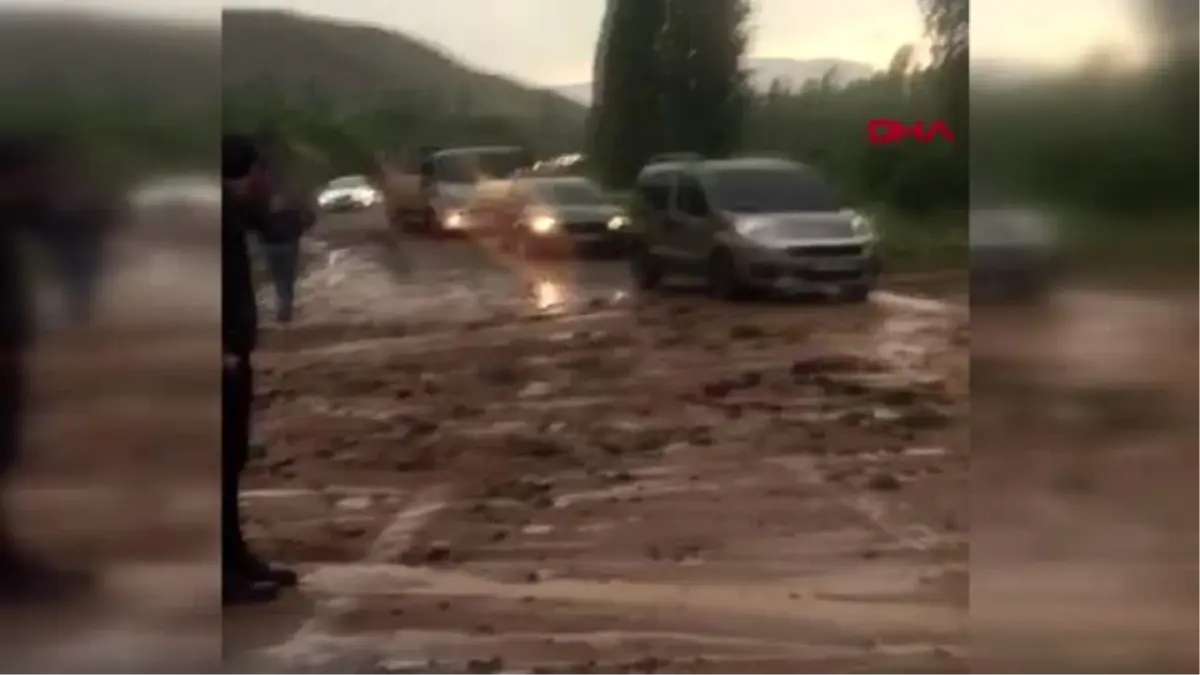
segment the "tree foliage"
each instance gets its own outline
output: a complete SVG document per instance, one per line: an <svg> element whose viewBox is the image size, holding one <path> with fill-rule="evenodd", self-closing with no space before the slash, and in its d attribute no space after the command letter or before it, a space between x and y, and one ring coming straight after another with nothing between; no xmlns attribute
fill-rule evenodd
<svg viewBox="0 0 1200 675"><path fill-rule="evenodd" d="M744 0L669 0L664 27L659 34L658 67L662 85L660 89L663 146L669 150L697 152L705 156L719 157L731 154L738 148L750 94L745 73L740 68L748 39L745 25L750 9Z"/></svg>
<svg viewBox="0 0 1200 675"><path fill-rule="evenodd" d="M611 7L611 28L601 49L603 81L595 89L601 95L594 106L589 151L603 181L614 186L627 186L648 157L660 151L694 151L713 158L744 151L788 154L826 169L852 196L915 211L963 205L967 191L966 149L925 143L872 148L866 144L867 120L880 117L910 120L947 119L952 127L965 117L966 70L965 16L956 0L928 0L928 25L941 45L934 66L917 73L913 46L900 47L887 74L839 88L833 73L794 92L778 82L765 96L752 95L740 66L747 44L748 3L743 0L626 0Z"/></svg>
<svg viewBox="0 0 1200 675"><path fill-rule="evenodd" d="M596 86L601 95L594 103L587 150L601 174L600 179L608 185L627 185L648 157L660 151L663 146L663 116L660 93L663 80L658 53L660 34L666 18L667 0L614 0L610 31L603 49L601 69L602 81Z"/></svg>

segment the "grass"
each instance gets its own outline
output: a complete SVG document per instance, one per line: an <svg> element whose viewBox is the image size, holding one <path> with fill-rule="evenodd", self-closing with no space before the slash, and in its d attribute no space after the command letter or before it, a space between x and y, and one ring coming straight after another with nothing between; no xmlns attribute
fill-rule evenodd
<svg viewBox="0 0 1200 675"><path fill-rule="evenodd" d="M1182 283L1194 288L1198 265L1197 252L1200 241L1197 212L1142 213L1125 215L1093 212L1073 212L1061 214L1060 224L1067 264L1071 272L1090 279L1128 284L1175 285Z"/></svg>
<svg viewBox="0 0 1200 675"><path fill-rule="evenodd" d="M968 270L970 260L967 220L965 214L941 214L918 218L896 214L883 213L876 216L875 225L880 235L880 253L888 272L918 273Z"/></svg>

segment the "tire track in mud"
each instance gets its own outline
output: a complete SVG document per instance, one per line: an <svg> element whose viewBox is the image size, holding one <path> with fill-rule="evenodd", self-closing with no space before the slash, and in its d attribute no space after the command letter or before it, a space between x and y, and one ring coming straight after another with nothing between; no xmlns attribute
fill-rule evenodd
<svg viewBox="0 0 1200 675"><path fill-rule="evenodd" d="M284 672L306 672L330 668L339 660L351 655L357 662L363 655L353 655L358 641L353 641L348 655L342 652L344 640L329 630L328 622L353 609L354 603L346 601L345 595L319 599L313 614L299 629L284 641L263 650L251 660L265 662L269 669ZM447 485L437 485L420 490L399 510L391 517L387 525L370 545L359 566L377 565L397 558L408 546L414 535L427 525L438 513L450 504L449 498L453 488ZM320 575L324 568L319 567L306 574L302 580L304 588L311 588L314 577Z"/></svg>

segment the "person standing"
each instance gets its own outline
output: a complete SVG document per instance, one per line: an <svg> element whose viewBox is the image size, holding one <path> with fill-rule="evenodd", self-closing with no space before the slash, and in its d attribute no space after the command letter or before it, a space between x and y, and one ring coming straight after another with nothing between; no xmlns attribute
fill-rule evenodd
<svg viewBox="0 0 1200 675"><path fill-rule="evenodd" d="M46 225L52 218L61 193L64 148L52 140L17 136L0 136L0 606L69 598L91 588L93 577L85 571L57 568L28 551L14 536L8 505L9 481L20 457L24 422L27 372L26 361L33 332L33 291L24 271L22 238L42 239L42 243L53 246L55 241L44 239Z"/></svg>
<svg viewBox="0 0 1200 675"><path fill-rule="evenodd" d="M275 292L276 320L282 324L289 324L294 316L295 288L299 271L300 240L312 221L311 213L283 195L277 195L272 200L267 226L258 233L258 238L267 263Z"/></svg>
<svg viewBox="0 0 1200 675"><path fill-rule="evenodd" d="M97 291L101 281L106 246L117 217L116 209L92 192L77 184L77 179L68 187L63 204L56 210L45 227L45 236L52 244L50 255L57 268L62 284L65 308L68 319L78 327L91 322Z"/></svg>
<svg viewBox="0 0 1200 675"><path fill-rule="evenodd" d="M239 499L240 478L249 458L253 388L252 356L257 344L258 317L248 242L250 234L261 236L271 228L270 189L265 163L251 137L238 134L225 134L222 140L222 238L223 406L222 544L223 603L229 605L269 601L276 598L281 588L295 585L298 577L293 571L270 566L252 553L243 535Z"/></svg>

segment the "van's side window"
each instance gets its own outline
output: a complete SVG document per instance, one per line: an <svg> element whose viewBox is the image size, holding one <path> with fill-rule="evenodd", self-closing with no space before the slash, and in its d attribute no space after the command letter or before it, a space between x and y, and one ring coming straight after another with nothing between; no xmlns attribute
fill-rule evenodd
<svg viewBox="0 0 1200 675"><path fill-rule="evenodd" d="M676 192L675 206L679 212L689 216L702 217L708 214L708 204L703 190L698 180L691 176L680 176Z"/></svg>
<svg viewBox="0 0 1200 675"><path fill-rule="evenodd" d="M639 192L648 206L657 211L664 211L668 209L670 194L668 174L659 174L646 177L639 186Z"/></svg>

